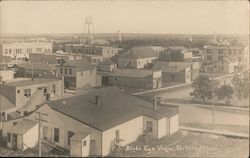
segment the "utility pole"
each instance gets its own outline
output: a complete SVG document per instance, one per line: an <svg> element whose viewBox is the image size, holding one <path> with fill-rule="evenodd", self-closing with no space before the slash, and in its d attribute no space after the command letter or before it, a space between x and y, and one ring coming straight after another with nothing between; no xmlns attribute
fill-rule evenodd
<svg viewBox="0 0 250 158"><path fill-rule="evenodd" d="M39 112L35 112L38 114L38 118L35 119L39 121L38 137L38 141L39 153L39 157L42 157L42 153L41 138L41 124L42 120L44 122L49 122L46 120L42 119L41 115L42 117L42 115L47 116L49 116L47 114Z"/></svg>
<svg viewBox="0 0 250 158"><path fill-rule="evenodd" d="M212 95L212 109L213 107L212 113L213 117L212 115L213 119L212 117L213 123L213 129L215 129L215 117L214 119L215 115L214 117L215 113L215 109L214 100L214 96L213 83L213 74L211 74L211 80L212 84L211 88L213 89L211 89Z"/></svg>

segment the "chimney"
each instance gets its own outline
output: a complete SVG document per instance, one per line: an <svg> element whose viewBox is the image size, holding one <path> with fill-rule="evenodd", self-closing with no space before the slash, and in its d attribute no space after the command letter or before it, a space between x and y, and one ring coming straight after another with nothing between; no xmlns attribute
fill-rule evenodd
<svg viewBox="0 0 250 158"><path fill-rule="evenodd" d="M95 100L96 106L99 106L100 104L100 96L96 95L98 96L95 96Z"/></svg>
<svg viewBox="0 0 250 158"><path fill-rule="evenodd" d="M154 97L154 110L156 113L157 109L157 100L155 95Z"/></svg>

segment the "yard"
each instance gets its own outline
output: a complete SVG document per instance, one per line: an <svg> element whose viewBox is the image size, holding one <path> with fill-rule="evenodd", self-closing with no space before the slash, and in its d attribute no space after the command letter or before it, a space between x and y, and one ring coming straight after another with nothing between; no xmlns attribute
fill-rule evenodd
<svg viewBox="0 0 250 158"><path fill-rule="evenodd" d="M217 135L202 133L190 132L181 130L169 137L164 137L159 140L154 140L144 143L143 139L139 139L135 142L131 144L127 145L123 151L111 153L109 156L114 157L120 156L125 157L246 157L250 154L248 153L249 147L249 139L244 139L234 138Z"/></svg>

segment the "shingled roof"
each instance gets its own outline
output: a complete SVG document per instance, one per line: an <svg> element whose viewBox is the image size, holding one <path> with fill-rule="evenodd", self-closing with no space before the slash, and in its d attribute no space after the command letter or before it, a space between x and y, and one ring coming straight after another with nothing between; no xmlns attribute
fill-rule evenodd
<svg viewBox="0 0 250 158"><path fill-rule="evenodd" d="M103 131L111 128L143 115L150 117L157 120L169 115L170 116L174 115L172 110L168 113L154 112L152 103L143 100L139 98L125 93L116 87L106 87L89 92L91 93L75 96L60 100L55 101L51 101L48 105L53 109L68 116L86 124L101 131ZM100 99L100 103L101 104L97 105L95 99L97 95Z"/></svg>

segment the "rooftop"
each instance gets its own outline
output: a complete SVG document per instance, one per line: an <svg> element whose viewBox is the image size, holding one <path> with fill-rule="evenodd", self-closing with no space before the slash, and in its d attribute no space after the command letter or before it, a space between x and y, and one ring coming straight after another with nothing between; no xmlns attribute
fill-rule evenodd
<svg viewBox="0 0 250 158"><path fill-rule="evenodd" d="M130 69L114 69L114 71L109 73L109 76L115 76L122 77L120 76L129 77L140 78L144 78L153 74L153 72L158 71L160 70L148 70L144 69L146 70Z"/></svg>
<svg viewBox="0 0 250 158"><path fill-rule="evenodd" d="M35 78L34 77L33 82L31 78L17 78L15 79L10 81L6 81L4 85L17 87L21 87L25 86L38 84L47 83L54 81L57 81L61 79L49 78Z"/></svg>
<svg viewBox="0 0 250 158"><path fill-rule="evenodd" d="M20 63L22 64L17 64L16 67L21 68L28 70L32 70L33 68L33 70L48 71L48 72L51 71L56 70L56 67L53 65L51 65L43 63Z"/></svg>
<svg viewBox="0 0 250 158"><path fill-rule="evenodd" d="M85 71L90 70L95 68L85 57L84 59L74 60L65 60L65 61L62 65L58 65L59 67L61 66L65 66L76 67L76 71Z"/></svg>
<svg viewBox="0 0 250 158"><path fill-rule="evenodd" d="M135 47L128 51L127 53L119 55L119 57L124 58L149 58L156 57L156 54L152 47L146 46L148 47Z"/></svg>
<svg viewBox="0 0 250 158"><path fill-rule="evenodd" d="M163 73L164 72L177 72L181 71L187 67L188 67L192 66L192 62L161 62L157 61L159 62L154 63L153 68L156 69L161 69Z"/></svg>
<svg viewBox="0 0 250 158"><path fill-rule="evenodd" d="M73 135L70 139L71 140L76 140L77 141L85 139L90 133L84 132L77 132L77 133Z"/></svg>
<svg viewBox="0 0 250 158"><path fill-rule="evenodd" d="M25 120L23 120L19 122L10 129L11 134L12 133L19 134L23 134L25 133L32 128L38 124L38 122L31 120L23 119Z"/></svg>
<svg viewBox="0 0 250 158"><path fill-rule="evenodd" d="M121 91L121 90L116 87L104 87L106 88L97 89L90 92L86 94L79 95L55 101L51 101L48 105L53 109L88 125L99 130L103 131L111 128L135 118L140 116L145 115L154 119L160 119L166 116L171 116L177 112L170 111L162 113L161 111L157 112L154 111L152 103L143 100L135 96L130 95ZM98 106L96 103L96 96L100 97L100 103Z"/></svg>

